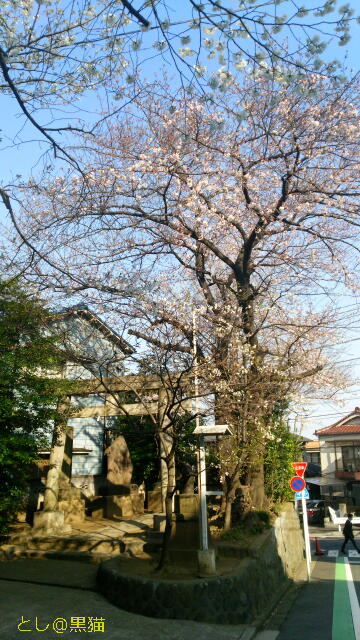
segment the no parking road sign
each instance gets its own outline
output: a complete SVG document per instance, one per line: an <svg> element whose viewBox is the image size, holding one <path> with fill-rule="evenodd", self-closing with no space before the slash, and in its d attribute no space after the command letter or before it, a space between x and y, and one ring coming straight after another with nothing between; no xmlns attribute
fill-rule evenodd
<svg viewBox="0 0 360 640"><path fill-rule="evenodd" d="M305 488L306 484L305 480L301 477L299 476L295 476L291 478L290 483L290 487L294 492L298 492L303 490Z"/></svg>

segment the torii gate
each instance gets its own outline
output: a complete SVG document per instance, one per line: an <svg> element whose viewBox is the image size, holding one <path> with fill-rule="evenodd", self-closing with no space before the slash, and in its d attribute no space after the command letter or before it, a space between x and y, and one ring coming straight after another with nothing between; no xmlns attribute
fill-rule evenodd
<svg viewBox="0 0 360 640"><path fill-rule="evenodd" d="M74 381L72 395L81 395L100 394L105 397L104 405L79 408L71 416L76 418L117 416L124 415L158 415L160 454L161 487L162 501L164 505L168 481L168 469L165 458L171 451L173 439L169 428L170 420L167 414L168 398L168 392L163 380L157 375L129 375L107 378ZM64 525L64 520L62 512L58 511L58 499L60 483L71 484L72 447L67 447L67 441L72 440L71 429L55 428L49 463L50 468L47 476L43 511L34 514L34 527L49 531L62 529ZM120 403L115 400L117 393L132 391L139 396L139 402L135 404ZM156 401L148 401L141 398L146 395L146 390L154 392L156 390L158 397ZM70 402L70 395L61 401L64 411L68 409ZM188 408L191 401L184 401L183 409Z"/></svg>

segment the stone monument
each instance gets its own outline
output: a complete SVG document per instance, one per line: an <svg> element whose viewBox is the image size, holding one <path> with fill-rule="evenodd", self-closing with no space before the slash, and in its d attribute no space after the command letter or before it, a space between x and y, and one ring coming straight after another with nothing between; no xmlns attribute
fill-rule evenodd
<svg viewBox="0 0 360 640"><path fill-rule="evenodd" d="M104 453L107 458L107 482L110 493L113 486L115 494L122 493L117 489L123 486L124 487L130 487L132 477L133 467L131 460L130 453L125 439L122 435L118 435L110 445L106 449Z"/></svg>
<svg viewBox="0 0 360 640"><path fill-rule="evenodd" d="M125 439L122 435L118 435L105 451L105 455L107 458L106 517L111 518L118 519L126 517L131 517L137 512L143 512L143 500L140 505L138 488L137 485L131 484L133 467L129 450Z"/></svg>
<svg viewBox="0 0 360 640"><path fill-rule="evenodd" d="M175 512L173 515L173 520L171 534L168 544L168 558L171 563L177 564L192 563L196 562L197 556L197 552L200 543L199 538L199 499L198 495L192 494L181 494L175 496Z"/></svg>

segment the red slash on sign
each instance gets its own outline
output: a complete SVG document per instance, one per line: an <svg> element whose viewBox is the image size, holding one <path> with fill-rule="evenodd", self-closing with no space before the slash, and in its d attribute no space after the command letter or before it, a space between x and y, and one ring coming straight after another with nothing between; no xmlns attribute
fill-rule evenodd
<svg viewBox="0 0 360 640"><path fill-rule="evenodd" d="M302 491L305 488L306 484L304 479L298 476L294 476L290 481L290 486L293 491L296 492Z"/></svg>
<svg viewBox="0 0 360 640"><path fill-rule="evenodd" d="M306 470L308 462L295 462L291 464L295 469L297 476L303 478L305 470Z"/></svg>

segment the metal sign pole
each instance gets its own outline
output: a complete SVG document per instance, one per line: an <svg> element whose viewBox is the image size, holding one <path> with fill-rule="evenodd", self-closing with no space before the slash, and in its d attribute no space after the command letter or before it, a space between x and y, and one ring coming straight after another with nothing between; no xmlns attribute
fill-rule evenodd
<svg viewBox="0 0 360 640"><path fill-rule="evenodd" d="M194 429L193 434L199 436L199 444L198 448L199 456L199 483L200 505L199 523L200 525L200 548L198 552L198 566L200 576L216 575L216 561L214 548L209 548L208 531L207 502L207 494L216 495L222 492L207 492L206 485L206 470L205 447L205 440L206 436L219 437L233 434L227 425L199 425Z"/></svg>
<svg viewBox="0 0 360 640"><path fill-rule="evenodd" d="M308 521L307 514L306 501L304 496L304 492L303 490L301 499L302 503L303 523L304 536L306 561L308 581L310 581L311 573L311 553L309 536Z"/></svg>
<svg viewBox="0 0 360 640"><path fill-rule="evenodd" d="M203 551L208 549L208 533L207 510L206 483L206 469L205 446L205 438L202 434L199 438L199 472L200 506L200 535L201 533L200 547Z"/></svg>
<svg viewBox="0 0 360 640"><path fill-rule="evenodd" d="M200 547L203 551L208 549L208 534L207 511L206 486L206 467L205 444L204 436L199 436L199 444L197 452L198 478L198 489L200 502L199 507L199 527ZM197 345L196 316L195 310L193 310L193 353L194 375L195 409L195 421L196 429L200 427L199 412L199 385L198 378Z"/></svg>
<svg viewBox="0 0 360 640"><path fill-rule="evenodd" d="M290 488L297 493L301 491L302 510L303 520L303 528L306 560L308 581L310 581L311 575L311 554L309 534L307 513L305 495L307 492L306 487L306 483L304 479L304 474L307 467L307 462L301 461L303 462L297 462L291 463L297 474L290 481Z"/></svg>

